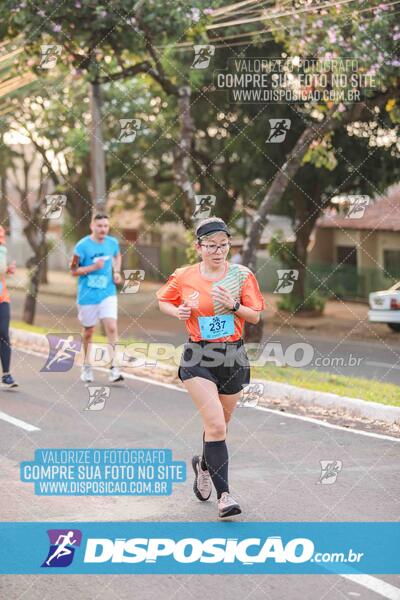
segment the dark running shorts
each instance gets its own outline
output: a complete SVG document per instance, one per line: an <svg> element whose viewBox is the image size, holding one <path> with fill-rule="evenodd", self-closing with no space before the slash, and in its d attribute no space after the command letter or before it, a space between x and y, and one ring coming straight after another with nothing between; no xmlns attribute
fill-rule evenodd
<svg viewBox="0 0 400 600"><path fill-rule="evenodd" d="M199 377L210 380L216 384L218 392L222 394L235 394L241 391L250 381L250 367L243 340L237 342L227 343L202 341L200 342L194 342L190 341L185 344L178 371L179 378L183 381L196 377Z"/></svg>

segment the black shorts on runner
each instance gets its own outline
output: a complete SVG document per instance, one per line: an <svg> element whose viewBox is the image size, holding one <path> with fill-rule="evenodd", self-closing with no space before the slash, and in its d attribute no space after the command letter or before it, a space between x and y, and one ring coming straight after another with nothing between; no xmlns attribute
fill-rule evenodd
<svg viewBox="0 0 400 600"><path fill-rule="evenodd" d="M218 392L222 394L235 394L241 391L250 381L250 367L243 340L233 342L218 342L206 341L194 342L189 340L184 346L178 373L179 378L183 381L196 377L199 377L210 380L216 384Z"/></svg>

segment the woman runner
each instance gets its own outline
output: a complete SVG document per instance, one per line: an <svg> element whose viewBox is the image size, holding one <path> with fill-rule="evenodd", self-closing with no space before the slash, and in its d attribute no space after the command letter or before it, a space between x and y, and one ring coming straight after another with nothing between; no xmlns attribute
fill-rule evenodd
<svg viewBox="0 0 400 600"><path fill-rule="evenodd" d="M227 427L244 387L250 380L250 369L242 337L244 322L256 324L265 305L256 278L248 268L239 264L231 264L226 260L230 247L228 227L222 219L214 217L204 220L197 226L195 248L202 262L176 269L165 284L157 293L160 311L184 321L189 335L189 341L184 347L178 374L195 403L203 420L203 456L193 456L192 465L195 473L194 492L200 500L205 501L210 498L213 482L217 495L218 512L220 519L242 513L239 504L230 493L228 481L228 452L226 442Z"/></svg>
<svg viewBox="0 0 400 600"><path fill-rule="evenodd" d="M1 381L3 386L9 388L17 387L17 384L10 373L11 349L11 344L9 332L10 320L10 299L6 285L6 275L15 273L15 261L10 264L6 264L4 271L2 270L0 277L0 358L2 370L2 377ZM0 247L5 250L6 236L5 229L0 225Z"/></svg>

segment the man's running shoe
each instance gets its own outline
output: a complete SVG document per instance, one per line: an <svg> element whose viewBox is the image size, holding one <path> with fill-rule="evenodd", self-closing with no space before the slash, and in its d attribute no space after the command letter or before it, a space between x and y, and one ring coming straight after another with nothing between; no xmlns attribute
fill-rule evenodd
<svg viewBox="0 0 400 600"><path fill-rule="evenodd" d="M195 478L193 486L193 490L198 499L202 501L205 501L209 499L212 491L212 480L209 471L201 468L202 456L194 456L192 459L192 466L195 473Z"/></svg>
<svg viewBox="0 0 400 600"><path fill-rule="evenodd" d="M11 388L18 387L18 385L10 374L7 374L2 376L2 383L4 387Z"/></svg>
<svg viewBox="0 0 400 600"><path fill-rule="evenodd" d="M109 381L110 383L114 383L119 382L124 380L124 378L121 373L119 367L114 366L110 368Z"/></svg>
<svg viewBox="0 0 400 600"><path fill-rule="evenodd" d="M90 383L94 381L93 373L92 368L90 365L83 365L81 371L81 380L85 383Z"/></svg>
<svg viewBox="0 0 400 600"><path fill-rule="evenodd" d="M240 507L237 501L227 492L223 492L221 496L217 501L218 507L219 517L222 518L228 517L239 514L242 512Z"/></svg>

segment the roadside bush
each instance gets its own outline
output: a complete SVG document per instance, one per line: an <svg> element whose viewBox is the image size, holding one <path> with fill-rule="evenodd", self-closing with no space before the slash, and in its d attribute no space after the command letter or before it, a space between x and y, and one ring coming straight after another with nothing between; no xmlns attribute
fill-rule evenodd
<svg viewBox="0 0 400 600"><path fill-rule="evenodd" d="M278 302L277 305L278 309L282 311L299 314L300 315L305 312L314 314L314 316L318 316L322 314L324 310L326 302L326 298L317 292L314 291L308 294L304 302L297 298L291 294L284 295Z"/></svg>

